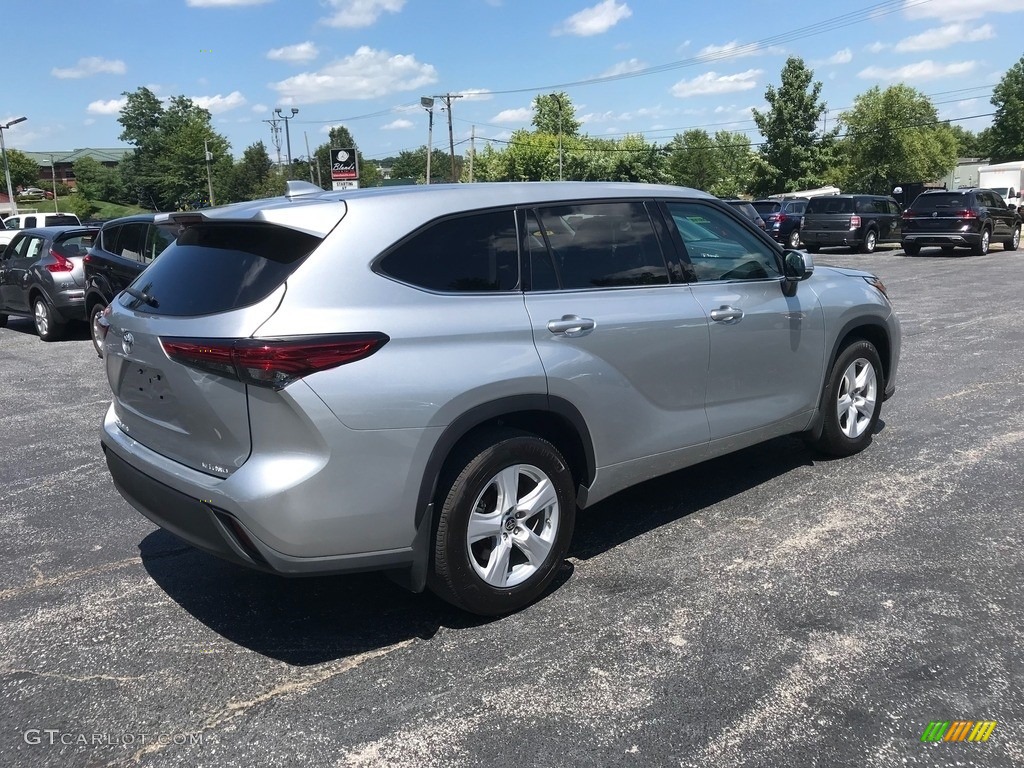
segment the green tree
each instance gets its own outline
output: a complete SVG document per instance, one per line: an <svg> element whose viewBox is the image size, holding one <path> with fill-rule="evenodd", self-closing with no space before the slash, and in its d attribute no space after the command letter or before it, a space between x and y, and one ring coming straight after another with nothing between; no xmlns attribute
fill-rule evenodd
<svg viewBox="0 0 1024 768"><path fill-rule="evenodd" d="M227 185L225 202L232 202L257 199L270 196L277 190L272 186L273 164L262 141L258 141L244 150L242 158L233 167Z"/></svg>
<svg viewBox="0 0 1024 768"><path fill-rule="evenodd" d="M882 90L876 86L856 97L852 108L841 115L840 122L846 134L842 142L846 163L844 187L863 193L887 194L900 182L932 180L943 176L955 166L959 145L956 135L946 124L939 122L935 108L927 96L909 86L901 84Z"/></svg>
<svg viewBox="0 0 1024 768"><path fill-rule="evenodd" d="M719 197L736 197L748 191L752 164L754 156L750 144L749 138L743 133L720 130L714 135L714 148L718 174L716 180L708 191Z"/></svg>
<svg viewBox="0 0 1024 768"><path fill-rule="evenodd" d="M719 172L714 144L707 131L700 129L691 129L675 136L667 146L668 153L667 172L671 183L681 186L710 191L719 178Z"/></svg>
<svg viewBox="0 0 1024 768"><path fill-rule="evenodd" d="M15 189L21 187L36 186L40 173L39 165L25 154L17 150L7 149L6 152L9 171L12 185Z"/></svg>
<svg viewBox="0 0 1024 768"><path fill-rule="evenodd" d="M319 167L319 183L326 189L332 189L330 153L330 148L356 148L359 173L360 177L359 181L361 187L376 186L380 184L380 173L375 164L367 162L362 154L358 149L358 145L351 133L345 126L335 126L330 129L328 140L317 148L313 154L313 166L314 178L318 178ZM303 169L303 174L296 178L308 178L308 170Z"/></svg>
<svg viewBox="0 0 1024 768"><path fill-rule="evenodd" d="M764 112L753 110L753 118L764 139L753 167L752 193L759 196L820 186L825 181L830 147L837 134L836 130L826 133L818 129L826 110L826 103L819 100L822 87L821 81L813 81L813 73L799 57L789 57L782 69L780 87L769 85L764 94L770 108Z"/></svg>
<svg viewBox="0 0 1024 768"><path fill-rule="evenodd" d="M124 190L122 178L118 169L105 166L93 158L86 156L75 161L73 168L78 194L88 199L115 202L120 202L124 196Z"/></svg>
<svg viewBox="0 0 1024 768"><path fill-rule="evenodd" d="M79 194L60 200L61 210L75 214L81 220L85 220L93 217L99 211L99 206L93 201Z"/></svg>
<svg viewBox="0 0 1024 768"><path fill-rule="evenodd" d="M960 125L950 123L949 127L957 141L957 149L958 157L987 157L987 152L984 145L984 140L981 133L976 134Z"/></svg>
<svg viewBox="0 0 1024 768"><path fill-rule="evenodd" d="M557 136L577 136L582 123L575 118L575 108L567 94L563 92L537 95L534 99L532 124L538 133L545 133Z"/></svg>
<svg viewBox="0 0 1024 768"><path fill-rule="evenodd" d="M392 178L415 179L420 183L426 182L426 161L427 153L426 146L422 145L415 150L402 150L392 164ZM444 183L450 180L451 159L449 153L437 148L433 148L431 154L431 183ZM456 166L460 173L463 165L463 160L462 156L456 156Z"/></svg>
<svg viewBox="0 0 1024 768"><path fill-rule="evenodd" d="M987 135L989 155L993 163L1024 160L1024 55L1006 73L993 90L991 102L996 109L992 124Z"/></svg>

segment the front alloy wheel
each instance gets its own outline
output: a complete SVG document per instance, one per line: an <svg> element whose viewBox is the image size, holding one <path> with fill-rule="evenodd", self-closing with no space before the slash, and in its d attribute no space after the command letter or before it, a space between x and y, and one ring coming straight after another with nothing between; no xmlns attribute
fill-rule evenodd
<svg viewBox="0 0 1024 768"><path fill-rule="evenodd" d="M877 378L874 367L866 358L857 358L847 367L842 376L836 406L836 413L840 429L846 437L852 440L859 438L867 429L876 411L877 391Z"/></svg>
<svg viewBox="0 0 1024 768"><path fill-rule="evenodd" d="M866 234L861 248L861 252L869 254L875 251L877 243L877 236L874 230L869 230Z"/></svg>
<svg viewBox="0 0 1024 768"><path fill-rule="evenodd" d="M1021 230L1021 226L1017 225L1014 229L1012 237L1008 240L1004 242L1004 250L1011 251L1015 251L1018 249L1020 242Z"/></svg>
<svg viewBox="0 0 1024 768"><path fill-rule="evenodd" d="M437 503L440 507L428 584L436 594L460 608L481 615L500 615L517 611L534 601L551 583L567 552L575 517L574 479L559 451L551 443L533 434L505 428L484 436L463 447L450 461Z"/></svg>
<svg viewBox="0 0 1024 768"><path fill-rule="evenodd" d="M981 238L978 244L973 249L973 253L976 255L984 255L988 253L990 244L990 234L988 228L982 230L981 234Z"/></svg>
<svg viewBox="0 0 1024 768"><path fill-rule="evenodd" d="M790 234L788 238L788 244L791 249L798 249L800 242L800 233L799 229L794 229Z"/></svg>
<svg viewBox="0 0 1024 768"><path fill-rule="evenodd" d="M823 401L821 434L811 442L813 447L826 454L834 456L848 456L863 450L870 442L881 411L883 384L882 369L879 356L874 345L864 340L855 340L842 350L834 362L827 381Z"/></svg>

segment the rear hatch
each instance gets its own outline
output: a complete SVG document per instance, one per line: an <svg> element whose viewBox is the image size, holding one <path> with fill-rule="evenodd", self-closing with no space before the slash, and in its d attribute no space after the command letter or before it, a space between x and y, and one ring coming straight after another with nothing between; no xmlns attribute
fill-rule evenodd
<svg viewBox="0 0 1024 768"><path fill-rule="evenodd" d="M61 257L48 268L55 276L55 284L59 284L57 276L69 278L77 288L85 288L84 259L95 240L98 230L93 229L72 232L56 236L52 248L55 256Z"/></svg>
<svg viewBox="0 0 1024 768"><path fill-rule="evenodd" d="M964 225L977 218L975 213L970 207L971 197L967 194L956 191L920 194L903 215L903 232L960 232Z"/></svg>
<svg viewBox="0 0 1024 768"><path fill-rule="evenodd" d="M820 235L819 239L827 241L831 237L839 238L846 235L850 231L854 212L854 201L850 198L828 197L813 198L808 202L803 218L803 226L802 230L805 235L813 232Z"/></svg>
<svg viewBox="0 0 1024 768"><path fill-rule="evenodd" d="M278 307L285 292L287 279L306 259L344 212L344 203L333 202L331 214L318 227L310 225L315 216L293 217L302 221L304 232L262 220L231 221L226 215L203 216L170 214L182 225L176 240L112 303L104 359L118 427L130 437L154 451L190 467L217 476L227 476L245 462L251 450L246 381L239 376L234 348L254 343L250 338Z"/></svg>

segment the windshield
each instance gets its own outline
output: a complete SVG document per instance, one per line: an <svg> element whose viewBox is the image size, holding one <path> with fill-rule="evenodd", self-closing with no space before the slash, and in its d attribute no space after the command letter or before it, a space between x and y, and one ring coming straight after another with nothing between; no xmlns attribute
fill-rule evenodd
<svg viewBox="0 0 1024 768"><path fill-rule="evenodd" d="M958 192L946 192L944 193L932 193L922 194L916 198L911 207L912 210L919 211L933 211L933 210L954 208L961 209L968 207L969 201L968 195Z"/></svg>

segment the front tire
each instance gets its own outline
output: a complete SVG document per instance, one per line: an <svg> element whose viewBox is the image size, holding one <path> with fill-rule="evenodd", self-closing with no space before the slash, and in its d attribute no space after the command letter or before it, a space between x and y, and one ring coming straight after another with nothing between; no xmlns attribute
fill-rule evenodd
<svg viewBox="0 0 1024 768"><path fill-rule="evenodd" d="M101 330L102 326L100 323L101 316L106 307L105 303L99 302L94 305L90 311L89 317L90 331L93 345L98 357L103 358L103 342L104 338Z"/></svg>
<svg viewBox="0 0 1024 768"><path fill-rule="evenodd" d="M455 457L448 477L456 476L444 490L434 542L434 551L428 584L434 593L460 608L479 615L501 615L517 611L533 602L550 584L567 552L575 519L574 485L572 475L559 451L551 443L529 433L506 429L491 433L470 444Z"/></svg>
<svg viewBox="0 0 1024 768"><path fill-rule="evenodd" d="M905 255L912 256L916 256L920 253L921 247L920 245L912 243L903 243L903 248Z"/></svg>
<svg viewBox="0 0 1024 768"><path fill-rule="evenodd" d="M974 255L984 255L988 253L990 245L990 234L988 229L982 229L980 242L972 247L972 251Z"/></svg>
<svg viewBox="0 0 1024 768"><path fill-rule="evenodd" d="M41 294L33 301L33 315L38 336L44 341L56 341L62 336L64 325L57 321L51 306Z"/></svg>
<svg viewBox="0 0 1024 768"><path fill-rule="evenodd" d="M790 234L787 241L790 248L793 249L798 249L800 244L800 229L794 229Z"/></svg>
<svg viewBox="0 0 1024 768"><path fill-rule="evenodd" d="M1020 243L1021 229L1020 225L1015 227L1012 237L1008 240L1003 242L1004 251L1016 251L1018 248Z"/></svg>
<svg viewBox="0 0 1024 768"><path fill-rule="evenodd" d="M867 254L873 253L875 251L877 244L877 235L874 230L869 230L866 234L863 242L860 247L860 252Z"/></svg>
<svg viewBox="0 0 1024 768"><path fill-rule="evenodd" d="M838 457L848 456L862 451L870 442L880 414L884 385L880 358L874 346L868 341L856 340L843 349L832 366L823 398L823 427L820 437L812 443L813 447L825 454Z"/></svg>

